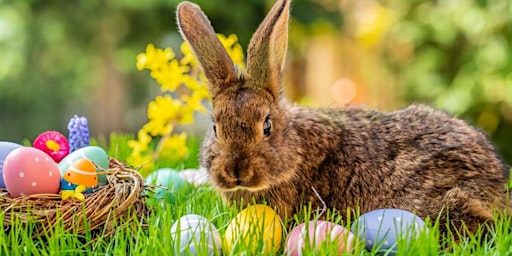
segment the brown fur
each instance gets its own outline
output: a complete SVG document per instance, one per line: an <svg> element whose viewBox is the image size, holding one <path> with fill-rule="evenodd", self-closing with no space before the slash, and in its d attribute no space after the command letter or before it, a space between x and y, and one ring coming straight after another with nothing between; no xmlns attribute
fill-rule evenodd
<svg viewBox="0 0 512 256"><path fill-rule="evenodd" d="M361 213L380 208L397 208L411 211L423 218L440 216L442 223L447 219L444 211L448 211L451 222L458 230L463 222L474 232L482 222L492 220L494 207L505 208L505 186L508 180L508 167L502 163L485 134L463 121L424 105L413 105L405 109L389 113L383 113L358 107L311 109L289 104L281 95L281 76L285 55L290 0L278 0L251 40L248 52L248 70L242 74L236 74L233 64L216 38L207 18L196 5L186 2L179 5L177 13L181 33L192 49L206 73L213 98L213 120L216 132L211 128L207 134L201 150L201 164L207 169L211 182L228 202L237 201L251 202L264 200L277 208L281 215L290 217L311 202L315 208L322 206L311 188L315 188L328 207L336 208L342 212L359 207ZM271 123L270 136L265 136L263 131L267 117Z"/></svg>

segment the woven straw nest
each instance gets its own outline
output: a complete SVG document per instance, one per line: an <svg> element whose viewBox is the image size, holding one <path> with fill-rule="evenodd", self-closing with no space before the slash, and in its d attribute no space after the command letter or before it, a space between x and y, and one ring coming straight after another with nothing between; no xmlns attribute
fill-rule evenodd
<svg viewBox="0 0 512 256"><path fill-rule="evenodd" d="M144 200L144 181L139 172L126 166L115 159L110 159L110 167L105 172L108 182L90 194L85 194L85 201L71 200L62 200L59 194L41 194L29 195L16 198L10 198L4 189L0 195L0 208L4 216L3 224L6 230L10 229L13 223L20 222L27 224L35 224L34 236L42 236L56 225L61 225L67 230L80 234L87 232L101 231L103 235L115 232L117 223L121 222L130 223L134 218L138 218L138 222L145 226L144 221L150 212Z"/></svg>

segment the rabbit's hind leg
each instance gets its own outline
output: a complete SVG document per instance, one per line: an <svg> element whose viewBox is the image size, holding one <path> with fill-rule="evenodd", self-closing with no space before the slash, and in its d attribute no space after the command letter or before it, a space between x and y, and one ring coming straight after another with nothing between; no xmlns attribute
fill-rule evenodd
<svg viewBox="0 0 512 256"><path fill-rule="evenodd" d="M485 201L481 197L477 196L473 193L464 190L459 187L454 187L446 192L442 200L444 208L440 214L440 228L441 232L451 231L455 237L466 236L468 232L473 233L477 232L481 228L486 228L481 225L485 224L492 225L494 221L492 196L486 197Z"/></svg>

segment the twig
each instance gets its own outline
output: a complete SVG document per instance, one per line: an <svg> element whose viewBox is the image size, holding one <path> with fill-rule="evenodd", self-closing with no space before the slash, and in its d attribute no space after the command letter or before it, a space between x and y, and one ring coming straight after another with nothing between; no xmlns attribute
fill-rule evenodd
<svg viewBox="0 0 512 256"><path fill-rule="evenodd" d="M317 217L317 219L319 219L321 215L322 216L327 210L327 206L325 202L314 187L312 185L311 188L323 206L322 210L321 211Z"/></svg>

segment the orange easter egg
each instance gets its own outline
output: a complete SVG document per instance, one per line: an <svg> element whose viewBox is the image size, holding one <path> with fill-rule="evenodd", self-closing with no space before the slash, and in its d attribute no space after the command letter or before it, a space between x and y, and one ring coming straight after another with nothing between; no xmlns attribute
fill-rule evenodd
<svg viewBox="0 0 512 256"><path fill-rule="evenodd" d="M79 185L83 185L87 187L92 187L97 186L98 182L95 165L89 160L87 159L79 159L70 166L65 173L63 178L67 181L73 184Z"/></svg>

